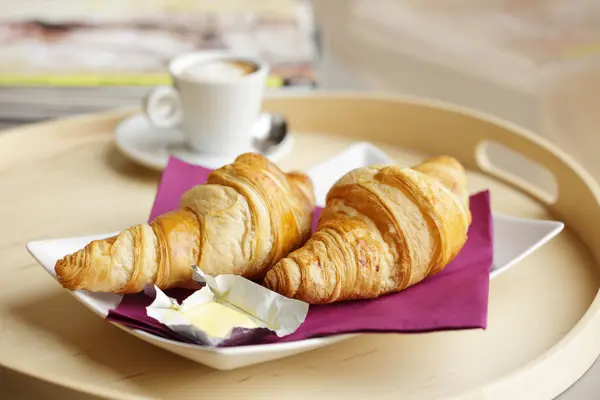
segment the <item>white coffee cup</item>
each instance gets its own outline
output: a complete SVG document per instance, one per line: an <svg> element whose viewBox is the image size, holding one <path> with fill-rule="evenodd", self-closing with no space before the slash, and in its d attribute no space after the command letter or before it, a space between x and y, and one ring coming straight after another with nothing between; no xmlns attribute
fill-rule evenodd
<svg viewBox="0 0 600 400"><path fill-rule="evenodd" d="M183 134L189 148L200 153L218 155L235 155L252 150L253 127L258 120L261 110L261 105L269 70L267 63L257 58L232 54L227 52L213 52L208 51L185 54L174 59L169 64L169 70L174 86L162 86L153 90L144 100L144 111L151 123L157 127L166 128L178 127Z"/></svg>

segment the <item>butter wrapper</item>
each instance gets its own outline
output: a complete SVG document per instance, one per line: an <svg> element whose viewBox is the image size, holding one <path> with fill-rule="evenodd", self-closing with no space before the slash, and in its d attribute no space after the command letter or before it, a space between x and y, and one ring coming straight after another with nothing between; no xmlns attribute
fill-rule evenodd
<svg viewBox="0 0 600 400"><path fill-rule="evenodd" d="M155 300L145 309L148 315L167 326L175 332L198 344L219 347L248 344L271 332L281 337L291 334L304 322L309 308L308 303L283 296L241 276L230 274L214 276L203 273L198 267L193 266L193 279L206 285L190 295L180 304L174 299L170 298L156 286L146 289L154 291Z"/></svg>

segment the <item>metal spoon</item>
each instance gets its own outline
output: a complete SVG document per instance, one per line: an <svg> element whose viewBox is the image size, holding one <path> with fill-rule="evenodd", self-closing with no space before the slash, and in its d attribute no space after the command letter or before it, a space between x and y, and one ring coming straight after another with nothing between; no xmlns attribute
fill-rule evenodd
<svg viewBox="0 0 600 400"><path fill-rule="evenodd" d="M288 125L284 116L279 114L262 113L253 128L253 147L259 152L263 154L267 154L283 142L288 134Z"/></svg>

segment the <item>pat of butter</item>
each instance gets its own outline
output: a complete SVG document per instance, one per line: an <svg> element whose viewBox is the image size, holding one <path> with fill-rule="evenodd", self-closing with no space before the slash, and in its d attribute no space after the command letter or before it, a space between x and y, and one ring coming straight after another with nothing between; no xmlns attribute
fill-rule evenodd
<svg viewBox="0 0 600 400"><path fill-rule="evenodd" d="M219 303L212 301L183 312L184 317L187 318L190 324L203 331L209 336L219 338L226 338L234 328L245 328L250 329L259 328L259 325L245 313Z"/></svg>
<svg viewBox="0 0 600 400"><path fill-rule="evenodd" d="M179 334L196 343L212 346L231 345L250 343L261 335L272 332L281 337L293 333L305 320L309 307L308 303L285 297L243 277L234 275L221 275L214 277L203 273L196 266L192 266L195 280L206 285L202 288L194 292L179 304L177 300L170 298L157 287L148 286L145 291L155 299L146 309L147 315L160 322Z"/></svg>

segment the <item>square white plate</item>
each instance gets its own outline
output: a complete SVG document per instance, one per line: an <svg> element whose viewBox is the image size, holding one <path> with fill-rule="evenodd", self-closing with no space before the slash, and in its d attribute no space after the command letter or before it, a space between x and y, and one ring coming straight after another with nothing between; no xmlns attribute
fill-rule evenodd
<svg viewBox="0 0 600 400"><path fill-rule="evenodd" d="M213 348L177 342L115 324L120 328L152 344L202 364L221 370L228 370L281 358L332 344L356 336L349 334L284 343L223 348ZM495 214L493 214L494 255L493 266L490 278L497 276L537 249L559 233L564 227L564 223L553 221L525 219ZM318 206L323 206L328 189L345 173L355 168L373 164L394 163L383 151L368 143L357 143L327 161L312 168L307 171L314 183ZM28 242L27 249L51 276L55 277L54 266L58 259L82 248L91 241L111 236L117 232L113 232L91 236ZM119 305L122 295L95 293L78 290L69 292L92 311L105 318L110 310Z"/></svg>

